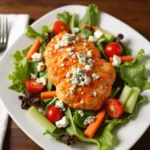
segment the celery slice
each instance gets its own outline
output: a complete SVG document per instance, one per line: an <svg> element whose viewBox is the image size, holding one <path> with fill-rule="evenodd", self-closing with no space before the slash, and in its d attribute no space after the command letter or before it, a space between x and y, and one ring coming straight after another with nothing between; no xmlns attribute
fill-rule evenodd
<svg viewBox="0 0 150 150"><path fill-rule="evenodd" d="M29 108L28 113L37 121L51 133L56 129L56 126L52 124L49 120L47 120L45 116L44 116L33 106Z"/></svg>
<svg viewBox="0 0 150 150"><path fill-rule="evenodd" d="M103 32L103 36L106 37L104 38L110 42L112 42L115 38L115 36L111 33L105 30L101 31Z"/></svg>
<svg viewBox="0 0 150 150"><path fill-rule="evenodd" d="M140 93L140 89L137 87L133 87L130 94L128 99L125 105L124 110L126 112L132 114L133 111L136 103L139 95Z"/></svg>
<svg viewBox="0 0 150 150"><path fill-rule="evenodd" d="M132 88L126 85L125 85L121 94L119 98L119 99L123 104L124 106L126 102L129 97L129 96L131 92L131 90Z"/></svg>

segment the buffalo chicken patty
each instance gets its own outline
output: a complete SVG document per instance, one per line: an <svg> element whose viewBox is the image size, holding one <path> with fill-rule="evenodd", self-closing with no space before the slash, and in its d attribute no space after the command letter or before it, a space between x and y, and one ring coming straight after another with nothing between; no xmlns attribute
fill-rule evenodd
<svg viewBox="0 0 150 150"><path fill-rule="evenodd" d="M56 86L56 91L57 97L70 107L75 109L92 110L96 110L100 108L103 104L105 99L111 95L111 89L116 77L116 73L112 65L108 62L101 58L100 51L95 47L94 43L86 40L83 37L63 32L54 37L49 43L46 48L44 55L45 61L47 68L49 80Z"/></svg>

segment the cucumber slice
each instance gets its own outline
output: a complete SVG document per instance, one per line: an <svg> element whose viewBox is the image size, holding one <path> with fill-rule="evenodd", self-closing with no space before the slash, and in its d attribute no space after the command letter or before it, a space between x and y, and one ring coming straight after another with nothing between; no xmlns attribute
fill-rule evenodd
<svg viewBox="0 0 150 150"><path fill-rule="evenodd" d="M119 98L119 99L123 104L124 106L126 102L129 97L129 96L131 92L131 90L132 88L126 85L125 85L121 94Z"/></svg>
<svg viewBox="0 0 150 150"><path fill-rule="evenodd" d="M137 87L133 87L130 94L128 99L125 105L124 110L126 112L132 114L133 111L136 103L139 95L140 93L140 89Z"/></svg>
<svg viewBox="0 0 150 150"><path fill-rule="evenodd" d="M103 35L107 41L108 40L110 42L112 42L115 38L115 36L111 33L105 30L103 30Z"/></svg>
<svg viewBox="0 0 150 150"><path fill-rule="evenodd" d="M44 127L51 133L56 129L56 126L52 124L49 120L47 120L45 116L40 113L34 106L33 106L29 108L28 113L38 122Z"/></svg>

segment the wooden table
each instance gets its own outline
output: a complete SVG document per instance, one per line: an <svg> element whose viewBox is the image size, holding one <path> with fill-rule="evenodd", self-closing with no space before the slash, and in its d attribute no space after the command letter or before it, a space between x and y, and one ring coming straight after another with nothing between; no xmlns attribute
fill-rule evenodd
<svg viewBox="0 0 150 150"><path fill-rule="evenodd" d="M94 3L99 6L100 10L101 10L110 14L125 22L138 31L143 35L149 40L150 40L150 0L93 0L92 3ZM30 21L31 23L39 18L46 13L58 7L71 4L75 4L88 5L90 1L86 0L77 0L73 2L69 0L60 0L62 1L57 0L53 1L47 0L0 0L0 13L15 13L17 14L22 13L26 13L30 15L31 19ZM6 135L4 143L3 150L41 150L41 148L25 135L20 129L14 122L10 117L9 121ZM135 144L131 150L148 150L150 145L150 128L149 128L139 141Z"/></svg>

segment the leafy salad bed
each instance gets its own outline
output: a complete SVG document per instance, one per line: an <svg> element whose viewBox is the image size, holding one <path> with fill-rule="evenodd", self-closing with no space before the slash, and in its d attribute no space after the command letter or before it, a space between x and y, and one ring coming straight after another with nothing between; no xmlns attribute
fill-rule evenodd
<svg viewBox="0 0 150 150"><path fill-rule="evenodd" d="M12 82L9 88L10 89L23 94L18 97L22 102L21 107L24 109L28 109L28 113L30 114L47 129L43 134L49 134L56 138L59 141L61 141L69 145L75 144L77 140L84 142L94 143L98 145L98 150L103 150L107 149L112 145L114 137L112 133L113 129L119 124L123 124L132 118L136 113L137 108L145 101L145 98L138 93L150 88L150 84L145 76L146 69L144 63L142 63L142 58L144 54L144 50L141 49L133 60L129 62L122 63L119 67L114 67L116 70L117 77L112 89L112 97L120 100L123 106L125 111L122 115L117 118L111 118L107 113L102 123L97 130L93 138L89 138L84 135L84 131L85 131L87 127L84 123L85 119L90 116L96 116L100 110L96 111L88 110L82 110L84 115L80 115L79 110L69 108L64 103L64 108L63 115L67 117L69 124L64 128L59 128L53 123L47 119L47 112L50 107L55 106L57 101L58 101L57 97L44 99L40 97L41 92L32 92L27 89L25 82L28 79L32 78L32 75L35 75L35 78L42 78L47 79L47 83L43 87L42 91L54 91L55 89L54 85L48 80L48 75L45 67L42 71L38 71L37 67L40 61L34 61L28 59L27 54L34 45L34 44L21 51L16 51L12 56L14 60L13 62L15 66L13 72L8 77ZM94 32L92 29L93 26L99 26L99 11L96 5L89 5L85 15L80 21L77 14L71 14L68 12L64 12L57 15L57 19L63 21L69 26L70 30L76 27L80 31L76 34L83 36L87 39L91 36L93 36ZM103 59L109 61L109 56L106 54L105 49L107 45L119 39L119 43L123 49L122 56L131 56L131 50L125 45L120 41L120 36L116 37L112 34L102 29L101 28L102 36L94 42L96 46L100 51ZM43 26L41 32L37 32L30 26L27 27L27 31L26 36L35 40L40 37L40 44L39 48L37 52L43 55L46 46L55 34L53 31L53 23L47 26ZM83 27L84 24L89 25L88 27L84 28Z"/></svg>

